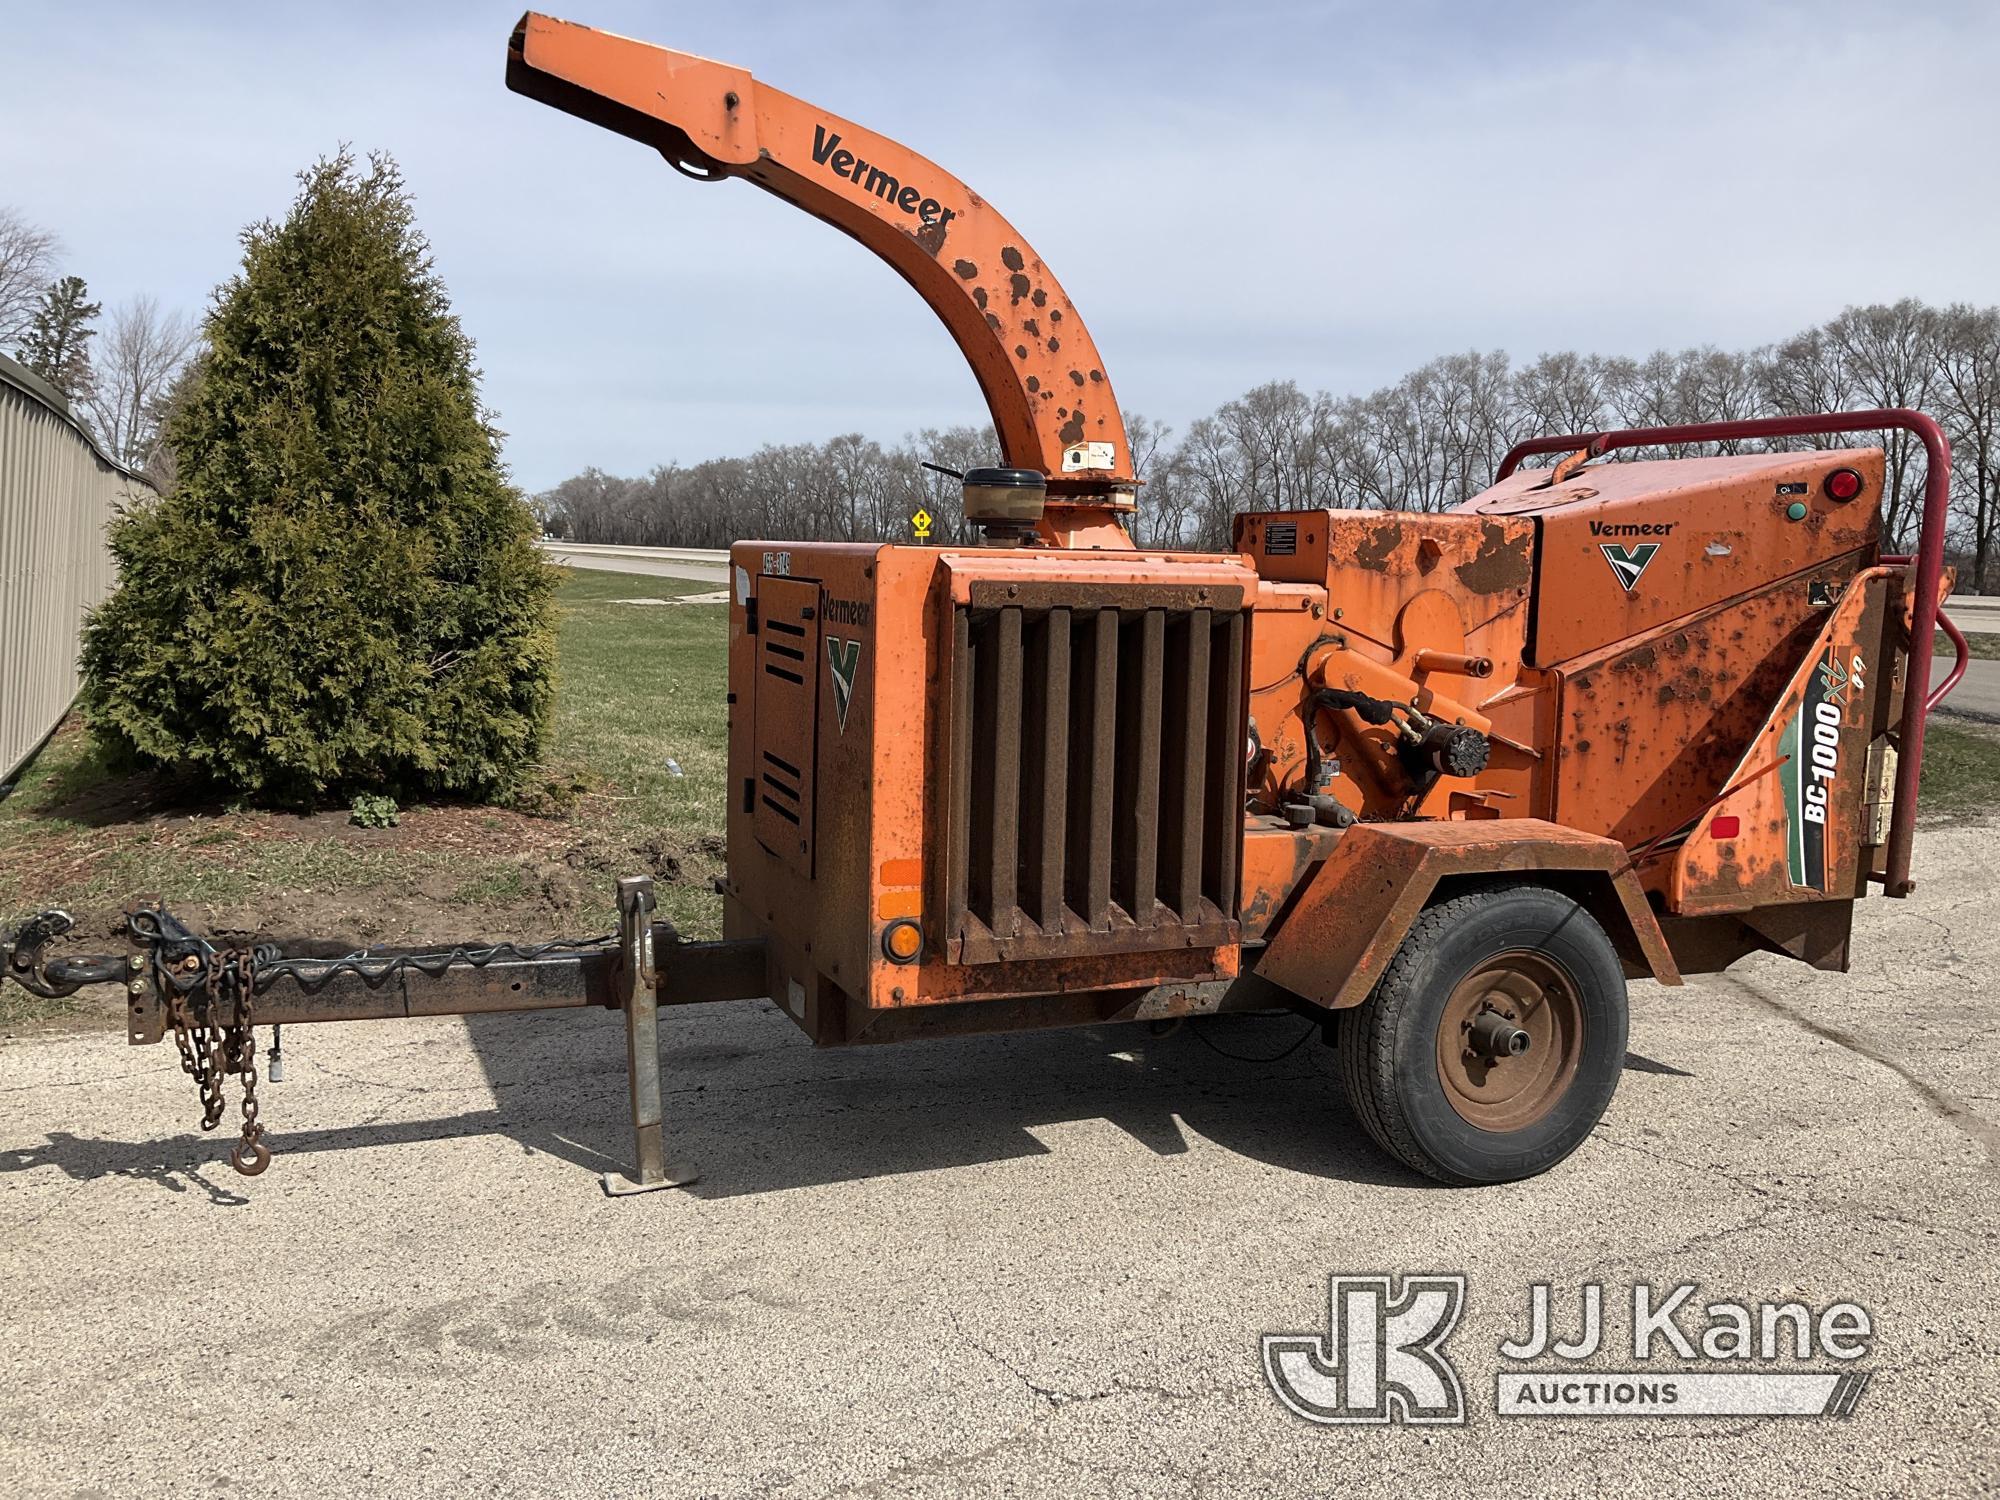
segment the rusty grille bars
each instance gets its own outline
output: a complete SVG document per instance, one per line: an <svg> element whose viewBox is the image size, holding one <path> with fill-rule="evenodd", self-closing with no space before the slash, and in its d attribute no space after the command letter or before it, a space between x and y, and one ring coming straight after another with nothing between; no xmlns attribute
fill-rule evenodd
<svg viewBox="0 0 2000 1500"><path fill-rule="evenodd" d="M1245 617L1240 590L1195 590L1140 586L1114 591L1047 585L1017 590L1018 601L985 606L976 588L971 606L954 609L945 752L949 779L945 920L948 957L966 963L1212 945L1235 941L1243 790Z"/></svg>

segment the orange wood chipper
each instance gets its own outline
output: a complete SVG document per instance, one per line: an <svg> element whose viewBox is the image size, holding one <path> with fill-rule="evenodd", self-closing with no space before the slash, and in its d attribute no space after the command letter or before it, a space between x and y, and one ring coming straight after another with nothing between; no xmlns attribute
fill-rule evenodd
<svg viewBox="0 0 2000 1500"><path fill-rule="evenodd" d="M1625 1059L1629 978L1672 984L1759 951L1844 970L1855 900L1908 892L1922 744L1939 610L1948 449L1932 420L1901 409L1541 438L1509 453L1492 487L1447 514L1279 510L1239 515L1227 555L1138 551L1124 526L1141 490L1105 365L1073 304L1022 234L959 180L907 148L716 63L530 13L510 38L508 87L654 148L689 177L750 182L838 227L886 260L939 315L971 365L998 431L997 464L961 476L977 546L743 541L731 550L726 931L721 942L685 943L655 916L645 880L620 885L621 932L594 944L306 958L203 940L157 909L133 914L133 952L112 960L50 957L60 913L14 936L6 971L46 993L113 978L127 985L134 1042L175 1035L214 1125L228 1075L253 1088L237 1165L257 1171L270 1159L254 1116L258 1024L597 1004L625 1011L639 1163L620 1191L691 1180L663 1149L656 1006L769 995L821 1046L1286 1007L1322 1022L1362 1127L1406 1166L1452 1184L1514 1180L1549 1168L1584 1141L1610 1101ZM1881 449L1819 446L1676 460L1616 460L1617 450L1881 433L1915 432L1930 465L1918 554L1883 555Z"/></svg>

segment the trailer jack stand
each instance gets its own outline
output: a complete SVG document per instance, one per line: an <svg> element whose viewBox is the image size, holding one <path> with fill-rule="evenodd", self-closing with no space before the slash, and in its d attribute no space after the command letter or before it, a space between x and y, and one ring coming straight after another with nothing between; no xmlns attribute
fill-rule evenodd
<svg viewBox="0 0 2000 1500"><path fill-rule="evenodd" d="M619 933L631 1113L635 1139L636 1175L606 1171L600 1180L607 1196L621 1197L690 1184L698 1179L698 1170L687 1160L668 1160L665 1153L663 1106L659 1061L658 1009L659 979L655 958L653 915L656 900L650 877L628 877L618 881Z"/></svg>

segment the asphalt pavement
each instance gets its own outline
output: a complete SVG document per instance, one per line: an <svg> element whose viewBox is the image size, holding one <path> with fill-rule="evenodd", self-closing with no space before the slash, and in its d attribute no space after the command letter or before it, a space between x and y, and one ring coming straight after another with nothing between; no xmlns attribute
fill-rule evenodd
<svg viewBox="0 0 2000 1500"><path fill-rule="evenodd" d="M1992 973L2000 962L2000 834L1963 826L1923 834L1914 898L1864 902L1848 976L1760 958L1677 991L1636 985L1627 1072L1605 1123L1576 1156L1539 1180L1475 1191L1438 1189L1385 1163L1346 1113L1328 1053L1290 1017L1223 1019L1158 1037L1134 1027L816 1053L769 1004L706 1007L662 1018L669 1128L707 1173L693 1188L613 1201L595 1175L627 1154L621 1025L606 1013L293 1027L285 1082L262 1090L276 1163L255 1181L229 1171L226 1138L194 1130L195 1097L169 1046L129 1049L117 1035L46 1037L0 1045L0 1309L7 1330L0 1491L14 1496L287 1495L1037 1496L1990 1494L2000 1482L2000 1106ZM1856 1301L1874 1317L1868 1384L1851 1418L1500 1418L1493 1413L1499 1341L1520 1331L1532 1282L1550 1282L1562 1310L1592 1281L1615 1309L1632 1281L1700 1283L1699 1299ZM1313 1426L1282 1408L1260 1370L1261 1334L1326 1331L1329 1273L1465 1273L1466 1311L1447 1344L1467 1391L1467 1426ZM1630 1367L1615 1331L1596 1365Z"/></svg>
<svg viewBox="0 0 2000 1500"><path fill-rule="evenodd" d="M1952 716L2000 724L2000 660L1974 658L1967 661L1967 673L1940 707L1940 711ZM1941 662L1934 670L1934 677L1949 669Z"/></svg>

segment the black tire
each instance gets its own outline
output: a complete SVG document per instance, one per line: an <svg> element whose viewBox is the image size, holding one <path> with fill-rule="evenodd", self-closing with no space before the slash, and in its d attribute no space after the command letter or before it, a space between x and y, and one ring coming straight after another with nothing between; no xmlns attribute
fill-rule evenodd
<svg viewBox="0 0 2000 1500"><path fill-rule="evenodd" d="M1602 928L1581 906L1560 892L1537 886L1485 887L1444 899L1422 912L1368 1000L1339 1016L1339 1068L1350 1103L1371 1137L1388 1153L1417 1172L1453 1186L1518 1181L1546 1171L1578 1148L1603 1116L1622 1073L1628 1030L1627 986L1618 956ZM1505 1052L1505 1039L1483 1048L1465 1017L1469 1006L1478 1022L1498 1027L1510 1015L1541 1037L1539 1072L1503 1070L1534 1058L1535 1044L1516 1057ZM1448 1009L1454 1018L1450 1033L1443 1032Z"/></svg>

